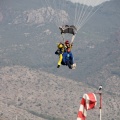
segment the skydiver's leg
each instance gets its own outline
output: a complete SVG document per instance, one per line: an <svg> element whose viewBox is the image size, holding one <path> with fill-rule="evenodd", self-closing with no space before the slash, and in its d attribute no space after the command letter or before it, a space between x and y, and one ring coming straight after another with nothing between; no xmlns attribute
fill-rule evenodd
<svg viewBox="0 0 120 120"><path fill-rule="evenodd" d="M74 59L72 54L71 52L71 56L68 62L67 63L69 68L72 69L73 69Z"/></svg>
<svg viewBox="0 0 120 120"><path fill-rule="evenodd" d="M66 64L68 64L69 69L75 69L76 67L76 63L74 63L71 61L70 61Z"/></svg>
<svg viewBox="0 0 120 120"><path fill-rule="evenodd" d="M73 65L73 59L72 59L69 61L70 65Z"/></svg>
<svg viewBox="0 0 120 120"><path fill-rule="evenodd" d="M62 65L66 65L66 59L65 61L66 56L66 52L63 52L62 57L61 65L62 63Z"/></svg>
<svg viewBox="0 0 120 120"><path fill-rule="evenodd" d="M74 63L73 59L74 61L74 58L70 60L71 68L71 69L75 69L76 67L76 63Z"/></svg>
<svg viewBox="0 0 120 120"><path fill-rule="evenodd" d="M71 63L70 61L67 61L67 64L70 70L71 68L72 70Z"/></svg>
<svg viewBox="0 0 120 120"><path fill-rule="evenodd" d="M66 65L63 61L62 59L61 65Z"/></svg>
<svg viewBox="0 0 120 120"><path fill-rule="evenodd" d="M63 56L62 58L62 54L60 54L59 57L58 64L57 68L59 68L61 64Z"/></svg>
<svg viewBox="0 0 120 120"><path fill-rule="evenodd" d="M72 53L71 51L71 55L69 59L70 64L73 65L74 63L74 58Z"/></svg>

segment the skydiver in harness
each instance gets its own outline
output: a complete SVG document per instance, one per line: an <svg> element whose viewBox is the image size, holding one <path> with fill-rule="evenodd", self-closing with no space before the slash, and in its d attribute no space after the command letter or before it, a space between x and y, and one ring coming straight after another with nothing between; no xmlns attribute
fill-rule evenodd
<svg viewBox="0 0 120 120"><path fill-rule="evenodd" d="M55 54L60 56L59 57L57 68L58 68L62 65L61 64L63 58L63 54L65 50L64 44L63 43L59 43L57 46L58 48L56 52L55 53Z"/></svg>
<svg viewBox="0 0 120 120"><path fill-rule="evenodd" d="M73 53L72 55L71 48L68 48L67 51L66 50L63 54L63 58L61 63L62 65L66 65L71 69L75 69L76 65L74 62Z"/></svg>
<svg viewBox="0 0 120 120"><path fill-rule="evenodd" d="M74 37L75 33L74 31L75 27L74 26L70 26L66 25L63 27L59 27L60 31L61 29L61 34L65 33L69 33L73 34L72 41L71 39L71 43L67 40L63 43L59 43L58 46L58 48L56 52L54 53L60 56L59 57L57 68L58 68L62 65L60 64L65 65L66 65L71 69L75 69L76 65L74 62L73 54L72 54L71 50L73 45L73 41L75 36Z"/></svg>

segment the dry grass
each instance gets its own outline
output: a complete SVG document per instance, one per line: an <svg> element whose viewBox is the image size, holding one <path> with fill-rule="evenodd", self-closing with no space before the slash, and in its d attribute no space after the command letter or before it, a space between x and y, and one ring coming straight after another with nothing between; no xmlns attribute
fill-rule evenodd
<svg viewBox="0 0 120 120"><path fill-rule="evenodd" d="M0 88L0 113L3 113L0 117L0 119L13 120L12 118L15 118L17 114L19 118L19 120L34 120L51 119L49 120L58 119L67 119L71 120L76 119L79 106L79 103L83 94L85 93L92 92L96 91L96 89L91 88L87 85L80 82L78 82L60 77L37 70L33 70L22 66L16 66L12 67L5 67L0 69L0 77L1 81ZM117 103L118 98L120 97L111 98L111 96L104 92L103 97L105 98L103 101L104 108L103 109L103 116L104 120L108 120L108 118L117 118L118 111L120 107ZM98 119L99 115L99 111L98 106L93 110L88 112L88 120L94 119Z"/></svg>

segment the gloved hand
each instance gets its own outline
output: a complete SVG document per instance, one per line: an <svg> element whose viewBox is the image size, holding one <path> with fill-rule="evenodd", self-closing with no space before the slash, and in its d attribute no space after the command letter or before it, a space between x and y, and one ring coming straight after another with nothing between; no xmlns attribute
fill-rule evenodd
<svg viewBox="0 0 120 120"><path fill-rule="evenodd" d="M60 51L58 50L54 53L58 55Z"/></svg>
<svg viewBox="0 0 120 120"><path fill-rule="evenodd" d="M71 48L73 45L73 41L71 44Z"/></svg>

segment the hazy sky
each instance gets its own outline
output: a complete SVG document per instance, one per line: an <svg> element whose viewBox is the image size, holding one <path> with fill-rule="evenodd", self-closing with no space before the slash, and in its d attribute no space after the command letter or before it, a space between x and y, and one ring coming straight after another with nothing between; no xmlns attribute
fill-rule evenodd
<svg viewBox="0 0 120 120"><path fill-rule="evenodd" d="M107 1L111 1L109 0L71 0L69 1L82 3L88 5L95 6Z"/></svg>

